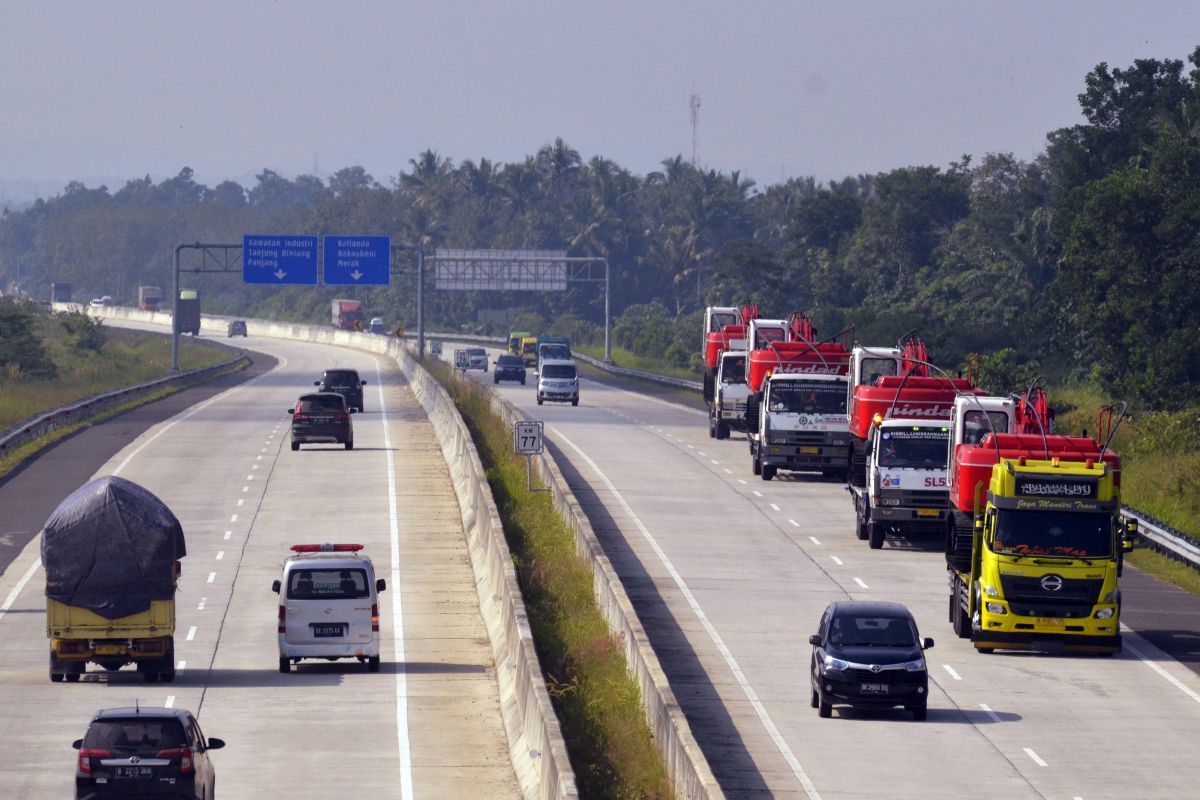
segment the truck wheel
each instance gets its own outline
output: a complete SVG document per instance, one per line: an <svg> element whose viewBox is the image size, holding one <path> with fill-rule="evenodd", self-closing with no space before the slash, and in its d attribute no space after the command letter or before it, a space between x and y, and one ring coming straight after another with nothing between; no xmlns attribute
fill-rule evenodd
<svg viewBox="0 0 1200 800"><path fill-rule="evenodd" d="M172 668L167 671L159 673L159 679L164 683L170 683L174 682L176 675L175 669Z"/></svg>
<svg viewBox="0 0 1200 800"><path fill-rule="evenodd" d="M51 682L58 683L63 681L65 676L61 673L57 673L51 672L49 675Z"/></svg>
<svg viewBox="0 0 1200 800"><path fill-rule="evenodd" d="M729 438L730 432L728 425L722 422L717 422L715 434L715 438L719 440L724 440Z"/></svg>
<svg viewBox="0 0 1200 800"><path fill-rule="evenodd" d="M866 522L859 515L856 519L856 538L861 541L866 541L869 535L868 526Z"/></svg>
<svg viewBox="0 0 1200 800"><path fill-rule="evenodd" d="M538 394L536 401L539 406L543 405L544 401L542 395Z"/></svg>
<svg viewBox="0 0 1200 800"><path fill-rule="evenodd" d="M65 678L67 682L79 682L81 678L82 674L81 672L73 672L66 674Z"/></svg>
<svg viewBox="0 0 1200 800"><path fill-rule="evenodd" d="M886 534L884 526L874 522L867 522L868 534L868 541L870 549L882 549Z"/></svg>
<svg viewBox="0 0 1200 800"><path fill-rule="evenodd" d="M278 668L280 673L290 673L291 668L289 658L280 656L278 664Z"/></svg>
<svg viewBox="0 0 1200 800"><path fill-rule="evenodd" d="M754 475L761 475L763 468L760 460L755 454L752 458L752 471Z"/></svg>
<svg viewBox="0 0 1200 800"><path fill-rule="evenodd" d="M380 657L376 656L367 658L367 666L368 672L375 673L380 672Z"/></svg>
<svg viewBox="0 0 1200 800"><path fill-rule="evenodd" d="M299 443L293 441L291 444L291 450L293 451L297 451L301 448L300 447Z"/></svg>
<svg viewBox="0 0 1200 800"><path fill-rule="evenodd" d="M952 589L949 607L950 621L956 636L961 639L969 639L971 635L971 627L969 615L962 602L962 583L956 576L952 581Z"/></svg>
<svg viewBox="0 0 1200 800"><path fill-rule="evenodd" d="M500 381L498 375L494 375L493 383L498 385Z"/></svg>
<svg viewBox="0 0 1200 800"><path fill-rule="evenodd" d="M774 478L777 469L775 466L763 465L761 468L761 476L763 481L770 481Z"/></svg>
<svg viewBox="0 0 1200 800"><path fill-rule="evenodd" d="M716 438L716 424L711 414L710 413L708 424L708 432L710 438Z"/></svg>
<svg viewBox="0 0 1200 800"><path fill-rule="evenodd" d="M579 402L579 398L573 398L571 402L572 406L578 406Z"/></svg>

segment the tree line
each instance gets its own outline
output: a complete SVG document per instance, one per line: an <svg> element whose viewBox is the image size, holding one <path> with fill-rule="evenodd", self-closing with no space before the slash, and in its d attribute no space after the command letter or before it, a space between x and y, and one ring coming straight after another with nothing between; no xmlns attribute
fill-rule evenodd
<svg viewBox="0 0 1200 800"><path fill-rule="evenodd" d="M914 166L822 184L810 178L761 187L739 173L697 168L678 155L664 161L660 170L640 176L599 155L587 161L560 138L519 162L453 161L430 149L410 161L408 169L381 183L359 166L348 167L323 180L309 174L289 179L265 168L248 188L227 180L210 189L185 168L168 180L132 179L116 191L71 182L61 194L0 218L0 283L45 298L51 280L73 283L78 292L135 302L137 285L170 286L171 252L182 241L239 241L245 233L369 233L424 247L555 249L610 260L616 344L684 366L697 363L703 306L756 302L767 317L807 309L825 336L854 323L860 342L886 345L914 328L925 337L938 364L960 369L972 354L982 355L992 389L1005 390L1033 375L1093 381L1110 393L1153 407L1176 408L1191 402L1191 389L1200 377L1200 282L1193 280L1200 253L1200 46L1186 60L1138 60L1125 69L1101 64L1086 75L1079 102L1084 122L1048 133L1045 150L1028 162L1002 152L962 158L944 167ZM512 322L596 341L603 312L602 292L592 284L554 294L428 292L427 319L431 328L500 333ZM364 298L369 314L409 328L415 324L413 268L398 263L391 287L368 289L242 287L238 275L186 275L185 284L201 289L207 311L325 323L332 296Z"/></svg>

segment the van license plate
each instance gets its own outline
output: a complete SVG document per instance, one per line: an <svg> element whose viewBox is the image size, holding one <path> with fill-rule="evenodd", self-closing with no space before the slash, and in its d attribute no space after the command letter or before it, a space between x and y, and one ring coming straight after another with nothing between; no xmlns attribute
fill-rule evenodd
<svg viewBox="0 0 1200 800"><path fill-rule="evenodd" d="M345 624L313 624L312 627L314 637L321 638L343 637L345 634Z"/></svg>
<svg viewBox="0 0 1200 800"><path fill-rule="evenodd" d="M1063 628L1065 625L1065 618L1036 617L1035 620L1037 625L1042 627L1059 628Z"/></svg>
<svg viewBox="0 0 1200 800"><path fill-rule="evenodd" d="M936 517L940 514L938 509L924 508L918 508L917 511L918 516L923 517Z"/></svg>
<svg viewBox="0 0 1200 800"><path fill-rule="evenodd" d="M863 683L859 685L861 693L866 694L887 694L890 686L886 683Z"/></svg>
<svg viewBox="0 0 1200 800"><path fill-rule="evenodd" d="M820 449L817 447L803 446L799 448L799 453L805 455L816 455L820 453Z"/></svg>

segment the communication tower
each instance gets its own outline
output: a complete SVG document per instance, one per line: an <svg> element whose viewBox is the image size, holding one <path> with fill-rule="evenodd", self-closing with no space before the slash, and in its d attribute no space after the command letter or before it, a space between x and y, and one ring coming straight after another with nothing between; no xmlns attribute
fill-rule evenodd
<svg viewBox="0 0 1200 800"><path fill-rule="evenodd" d="M692 127L692 152L691 163L694 168L697 165L699 124L701 99L698 94L692 93L689 100L691 127Z"/></svg>

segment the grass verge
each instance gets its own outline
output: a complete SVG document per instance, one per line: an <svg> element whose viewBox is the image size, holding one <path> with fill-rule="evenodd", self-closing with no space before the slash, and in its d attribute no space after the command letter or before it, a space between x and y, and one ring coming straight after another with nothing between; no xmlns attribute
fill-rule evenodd
<svg viewBox="0 0 1200 800"><path fill-rule="evenodd" d="M701 392L678 388L633 377L616 374L602 370L582 361L575 362L581 374L599 382L627 389L636 392L673 401L691 408L706 409Z"/></svg>
<svg viewBox="0 0 1200 800"><path fill-rule="evenodd" d="M603 798L672 798L668 776L643 715L639 687L629 676L622 646L614 639L594 600L592 565L576 551L574 536L566 520L555 510L548 494L527 492L525 464L512 451L510 430L491 409L486 389L473 382L456 380L452 370L438 361L425 365L452 396L474 439L501 517L528 614L537 652L547 680L547 688L560 721L581 797Z"/></svg>
<svg viewBox="0 0 1200 800"><path fill-rule="evenodd" d="M700 381L703 376L694 370L668 365L658 358L639 356L629 351L613 346L612 351L613 363L619 366L689 380ZM582 345L574 348L596 359L604 360L604 350L603 345Z"/></svg>

